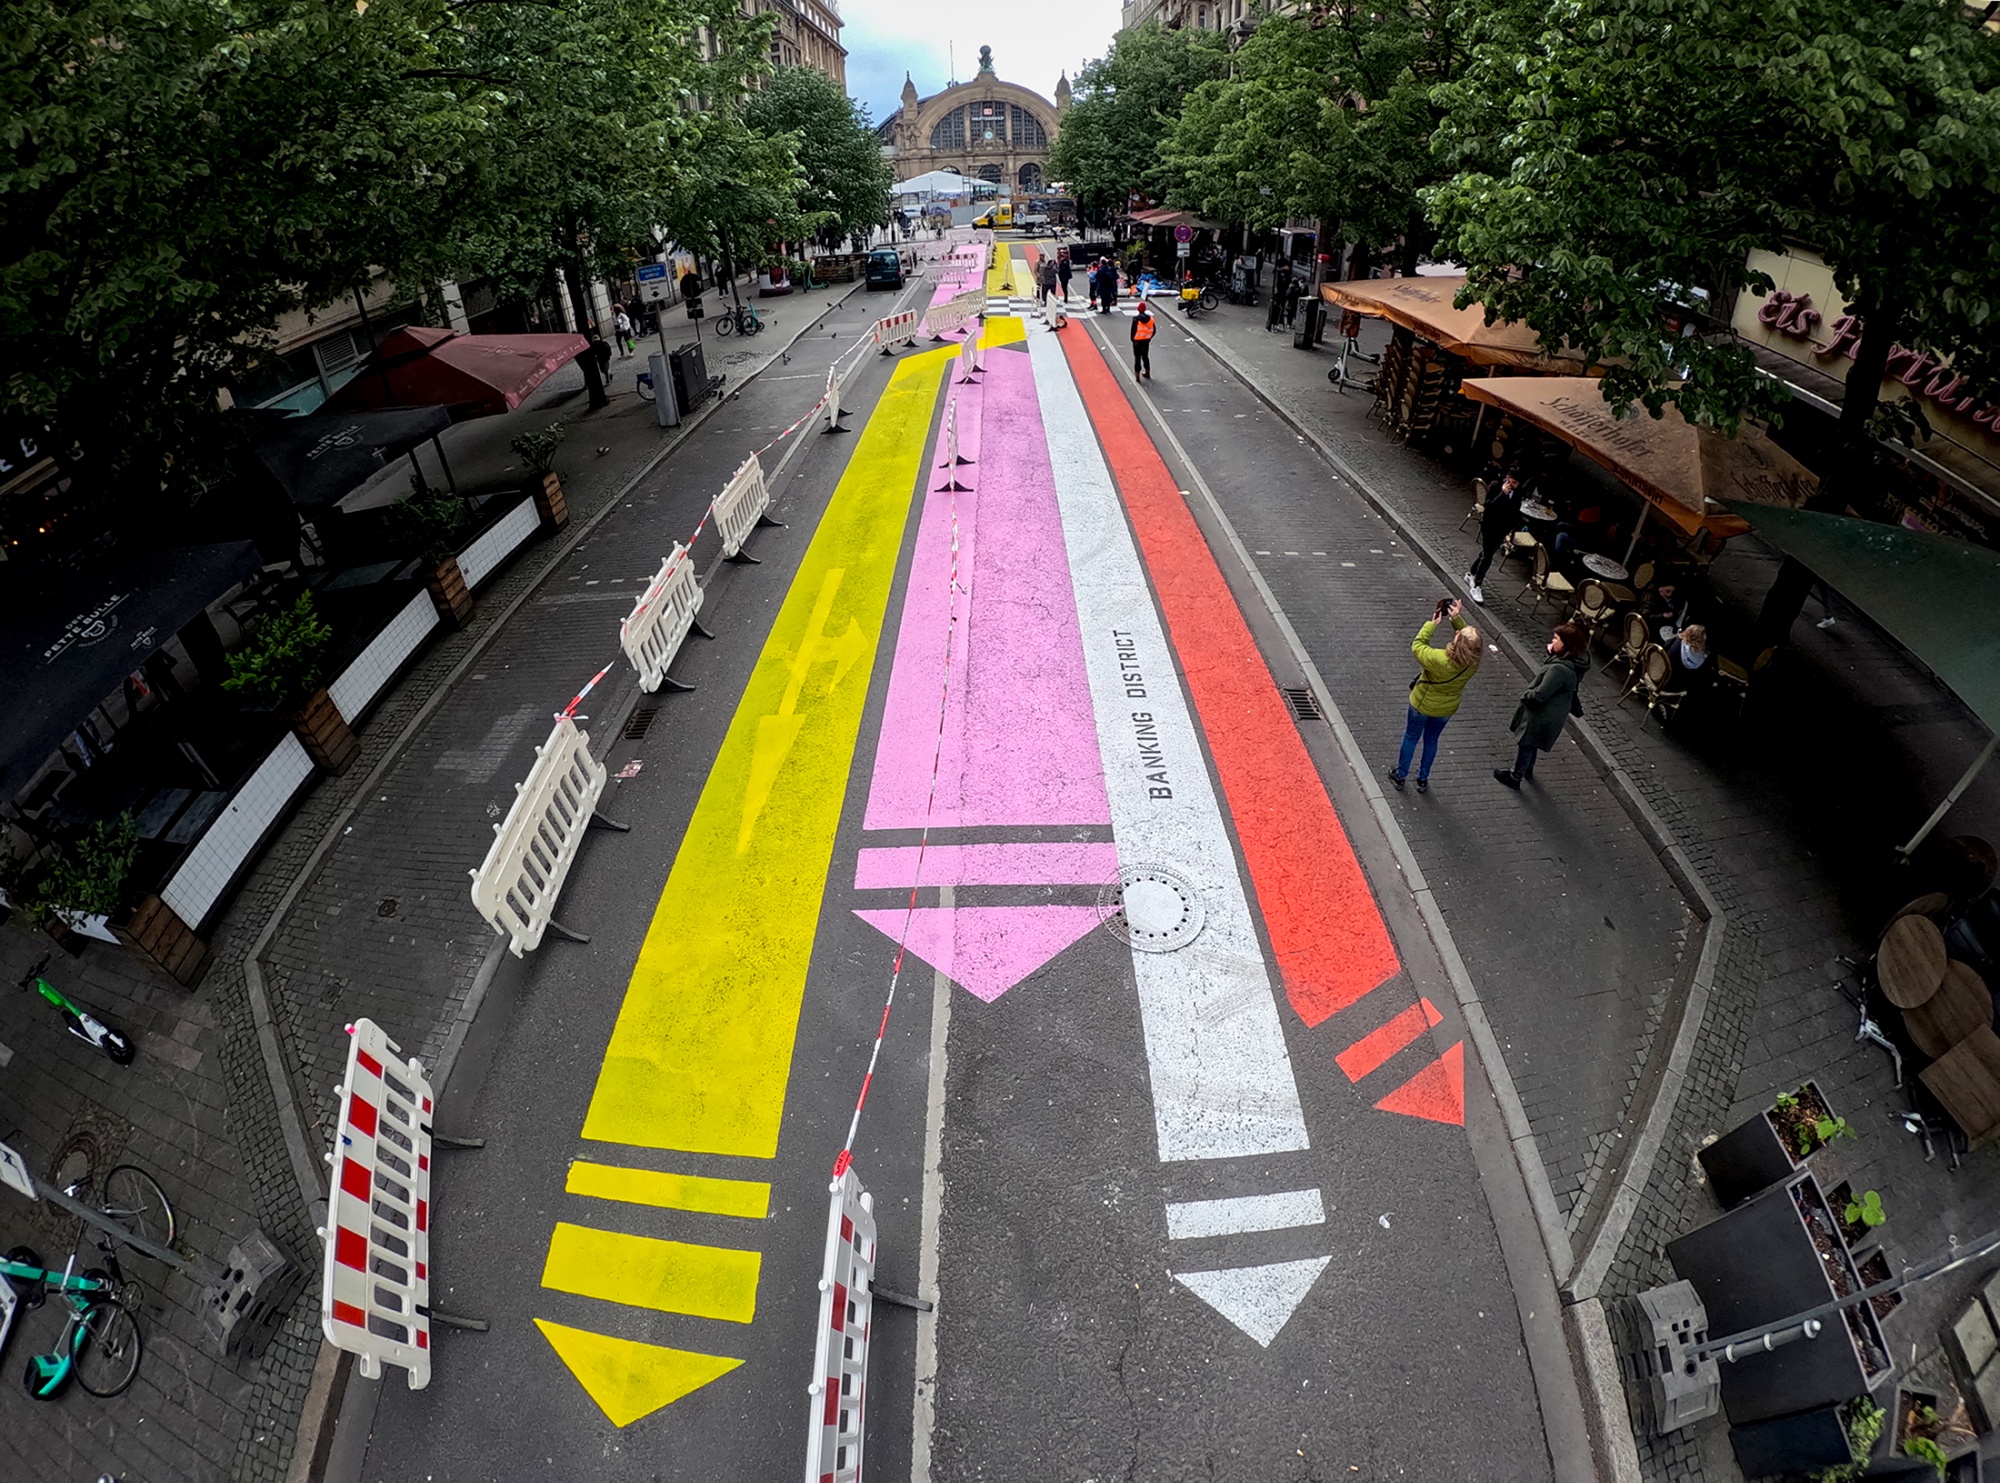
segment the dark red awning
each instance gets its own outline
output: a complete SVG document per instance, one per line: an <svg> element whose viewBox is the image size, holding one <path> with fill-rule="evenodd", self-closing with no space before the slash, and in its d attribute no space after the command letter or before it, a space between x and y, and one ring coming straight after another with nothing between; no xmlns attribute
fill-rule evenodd
<svg viewBox="0 0 2000 1483"><path fill-rule="evenodd" d="M423 326L406 326L388 335L352 378L328 399L321 411L348 412L388 407L443 406L456 421L502 413L516 408L556 370L588 349L582 335L474 335Z"/></svg>

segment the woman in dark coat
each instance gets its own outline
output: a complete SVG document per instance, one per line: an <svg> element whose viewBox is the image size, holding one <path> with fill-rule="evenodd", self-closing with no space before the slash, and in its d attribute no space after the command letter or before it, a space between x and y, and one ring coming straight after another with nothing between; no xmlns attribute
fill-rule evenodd
<svg viewBox="0 0 2000 1483"><path fill-rule="evenodd" d="M1577 624L1566 622L1557 626L1546 651L1550 656L1522 696L1509 726L1518 742L1513 769L1495 768L1494 778L1517 791L1524 779L1532 778L1537 754L1553 748L1569 715L1582 713L1577 698L1580 683L1591 666L1587 636Z"/></svg>

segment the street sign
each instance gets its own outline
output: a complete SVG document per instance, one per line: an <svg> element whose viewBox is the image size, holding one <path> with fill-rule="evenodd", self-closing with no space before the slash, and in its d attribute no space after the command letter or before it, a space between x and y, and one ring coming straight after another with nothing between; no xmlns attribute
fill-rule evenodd
<svg viewBox="0 0 2000 1483"><path fill-rule="evenodd" d="M1178 258L1187 258L1190 254L1190 244L1184 240L1176 243L1176 253Z"/></svg>
<svg viewBox="0 0 2000 1483"><path fill-rule="evenodd" d="M656 263L643 263L636 266L636 275L642 299L650 303L664 302L670 297L671 283L667 265Z"/></svg>
<svg viewBox="0 0 2000 1483"><path fill-rule="evenodd" d="M1174 236L1177 243L1184 245L1191 242L1194 233L1192 228L1185 224L1174 227Z"/></svg>
<svg viewBox="0 0 2000 1483"><path fill-rule="evenodd" d="M0 1182L34 1200L39 1198L34 1178L23 1157L8 1144L0 1143Z"/></svg>

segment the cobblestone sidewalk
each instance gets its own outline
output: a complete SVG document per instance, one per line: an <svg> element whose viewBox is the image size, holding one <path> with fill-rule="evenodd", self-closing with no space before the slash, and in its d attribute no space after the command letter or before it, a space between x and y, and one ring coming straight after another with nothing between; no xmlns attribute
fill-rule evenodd
<svg viewBox="0 0 2000 1483"><path fill-rule="evenodd" d="M1823 1157L1822 1181L1879 1190L1892 1216L1882 1235L1893 1265L1908 1265L1942 1251L1950 1238L1987 1229L2000 1209L2000 1150L1982 1149L1953 1174L1942 1156L1932 1165L1889 1115L1904 1105L1883 1052L1854 1040L1856 1012L1837 986L1840 954L1865 958L1890 912L1923 888L1891 853L1963 770L1984 739L1975 719L1885 637L1843 607L1830 630L1800 622L1784 661L1740 720L1725 713L1664 732L1617 704L1617 685L1600 669L1585 683L1585 703L1595 733L1690 862L1728 921L1693 1064L1650 1181L1605 1285L1607 1298L1673 1279L1664 1244L1719 1213L1692 1160L1695 1149L1811 1076L1861 1136ZM1469 504L1467 476L1455 466L1392 443L1361 392L1337 393L1325 379L1333 354L1293 350L1289 335L1265 335L1260 310L1223 308L1194 331L1219 358L1249 378L1291 420L1356 470L1395 519L1433 550L1448 554L1453 586L1474 543L1460 528ZM1915 1289L1885 1327L1901 1373L1942 1381L1937 1332L1979 1273ZM1650 1480L1735 1480L1739 1475L1719 1420L1666 1439L1639 1438L1642 1466ZM1738 539L1712 569L1723 649L1748 623L1776 571L1776 558L1750 538ZM2000 784L1987 777L1969 791L1947 821L1946 831L2000 837ZM1539 648L1547 633L1496 570L1483 616ZM1363 344L1378 351L1387 333L1371 320Z"/></svg>

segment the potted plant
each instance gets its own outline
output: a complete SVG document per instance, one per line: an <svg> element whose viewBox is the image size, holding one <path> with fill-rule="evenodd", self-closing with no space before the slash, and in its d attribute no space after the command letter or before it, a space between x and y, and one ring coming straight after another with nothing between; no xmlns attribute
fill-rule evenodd
<svg viewBox="0 0 2000 1483"><path fill-rule="evenodd" d="M397 546L423 563L425 584L442 619L457 627L472 611L473 601L456 558L456 543L464 518L462 504L451 495L417 494L390 509L384 522Z"/></svg>
<svg viewBox="0 0 2000 1483"><path fill-rule="evenodd" d="M1918 1459L1931 1465L1940 1479L1944 1478L1954 1452L1975 1439L1970 1427L1963 1424L1960 1416L1939 1413L1940 1396L1936 1393L1900 1385L1896 1391L1888 1455Z"/></svg>
<svg viewBox="0 0 2000 1483"><path fill-rule="evenodd" d="M1769 1107L1697 1152L1697 1157L1720 1203L1727 1210L1789 1175L1808 1158L1841 1137L1855 1136L1846 1121L1833 1113L1815 1082L1809 1080L1790 1092L1780 1094Z"/></svg>
<svg viewBox="0 0 2000 1483"><path fill-rule="evenodd" d="M1848 1463L1831 1466L1812 1473L1813 1483L1851 1483L1861 1477L1883 1429L1886 1414L1877 1403L1865 1396L1846 1401L1840 1409L1851 1457Z"/></svg>
<svg viewBox="0 0 2000 1483"><path fill-rule="evenodd" d="M303 592L291 608L266 617L252 632L248 641L228 656L229 674L222 682L223 689L242 695L255 706L281 714L316 765L335 775L345 770L358 752L358 740L323 685L323 669L333 630L317 616L310 592Z"/></svg>
<svg viewBox="0 0 2000 1483"><path fill-rule="evenodd" d="M80 954L83 940L117 941L107 924L120 910L141 843L129 813L114 821L99 820L53 848L43 865L26 887L26 911L67 953Z"/></svg>
<svg viewBox="0 0 2000 1483"><path fill-rule="evenodd" d="M1838 1216L1842 1236L1851 1250L1858 1250L1888 1218L1880 1193L1874 1190L1855 1192L1849 1182L1844 1181L1828 1191L1828 1202Z"/></svg>
<svg viewBox="0 0 2000 1483"><path fill-rule="evenodd" d="M554 471L553 462L556 451L567 437L567 430L561 422L556 422L539 431L520 434L511 440L510 447L527 463L537 487L534 497L537 512L543 522L558 530L566 526L569 518L565 492L559 475Z"/></svg>
<svg viewBox="0 0 2000 1483"><path fill-rule="evenodd" d="M1894 1274L1886 1253L1877 1247L1865 1255L1856 1254L1857 1273L1864 1288L1872 1288L1890 1281ZM1879 1323L1886 1320L1903 1301L1903 1295L1899 1292L1874 1296L1869 1302Z"/></svg>

